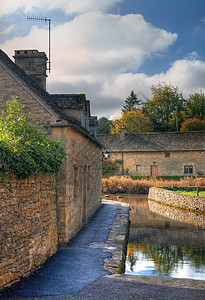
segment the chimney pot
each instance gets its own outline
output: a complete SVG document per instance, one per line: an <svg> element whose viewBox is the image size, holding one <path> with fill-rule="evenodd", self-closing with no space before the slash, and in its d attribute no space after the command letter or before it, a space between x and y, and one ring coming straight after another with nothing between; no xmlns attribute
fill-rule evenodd
<svg viewBox="0 0 205 300"><path fill-rule="evenodd" d="M121 127L120 137L125 137L126 131L126 129L124 125Z"/></svg>

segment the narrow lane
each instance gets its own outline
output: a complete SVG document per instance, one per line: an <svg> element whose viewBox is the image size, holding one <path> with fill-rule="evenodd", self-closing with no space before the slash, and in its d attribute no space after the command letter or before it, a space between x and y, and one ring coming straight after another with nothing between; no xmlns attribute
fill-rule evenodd
<svg viewBox="0 0 205 300"><path fill-rule="evenodd" d="M102 204L99 209L93 217L68 244L64 246L60 246L56 254L49 259L43 266L33 273L27 278L25 278L11 287L2 292L2 297L12 299L15 297L29 298L33 297L69 294L74 294L79 292L85 288L89 284L95 281L102 276L110 274L109 272L103 269L104 258L112 255L108 252L104 251L107 247L106 243L109 233L109 226L114 222L119 204Z"/></svg>

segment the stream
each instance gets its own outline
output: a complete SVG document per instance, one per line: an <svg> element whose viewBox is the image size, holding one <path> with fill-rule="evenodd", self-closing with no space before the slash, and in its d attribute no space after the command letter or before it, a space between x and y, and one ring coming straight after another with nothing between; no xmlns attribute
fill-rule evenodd
<svg viewBox="0 0 205 300"><path fill-rule="evenodd" d="M205 216L202 215L168 207L148 200L147 195L124 195L119 200L117 195L110 195L109 199L129 203L131 208L130 217L131 222L129 240L127 248L126 269L125 274L133 275L154 276L164 276L178 278L188 278L205 280Z"/></svg>

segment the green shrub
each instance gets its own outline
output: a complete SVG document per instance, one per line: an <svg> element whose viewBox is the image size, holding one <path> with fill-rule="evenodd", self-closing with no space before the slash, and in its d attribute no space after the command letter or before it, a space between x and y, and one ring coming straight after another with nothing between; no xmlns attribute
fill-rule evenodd
<svg viewBox="0 0 205 300"><path fill-rule="evenodd" d="M16 174L18 178L27 178L33 175L49 173L57 173L60 167L65 154L64 150L60 144L60 141L52 140L46 136L36 127L32 125L32 121L30 115L23 112L17 101L14 100L7 103L7 108L0 117L0 174L10 171Z"/></svg>
<svg viewBox="0 0 205 300"><path fill-rule="evenodd" d="M114 175L119 170L119 166L117 162L112 162L108 160L104 160L102 164L102 175L105 177L109 177Z"/></svg>

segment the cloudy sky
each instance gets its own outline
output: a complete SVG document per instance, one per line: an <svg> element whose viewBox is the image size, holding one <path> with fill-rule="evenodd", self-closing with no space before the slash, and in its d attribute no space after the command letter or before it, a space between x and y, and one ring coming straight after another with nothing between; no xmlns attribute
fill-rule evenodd
<svg viewBox="0 0 205 300"><path fill-rule="evenodd" d="M151 86L160 82L165 82L179 87L186 97L191 91L200 90L205 91L205 0L42 0L20 0L10 1L0 0L0 47L12 58L15 49L36 49L48 53L48 23L44 22L28 21L26 16L45 17L51 18L51 72L48 77L47 86L48 91L52 93L84 93L91 102L92 114L100 117L105 116L113 119L119 115L125 99L133 89L140 99L144 100L151 97Z"/></svg>

